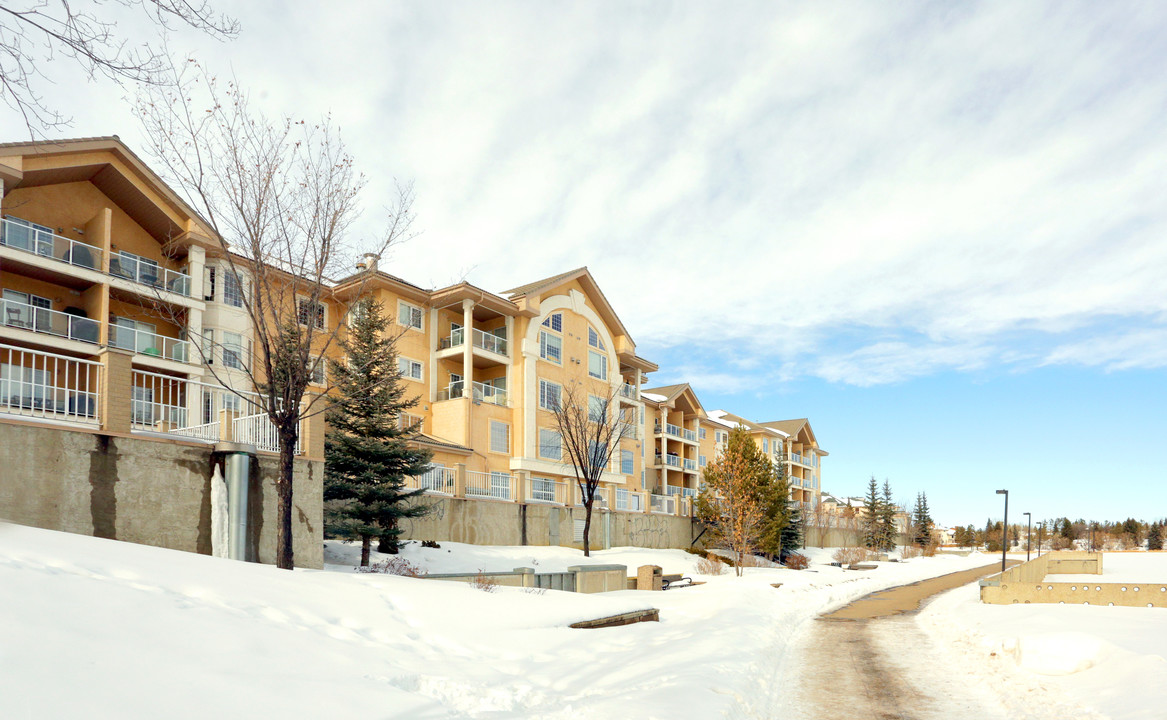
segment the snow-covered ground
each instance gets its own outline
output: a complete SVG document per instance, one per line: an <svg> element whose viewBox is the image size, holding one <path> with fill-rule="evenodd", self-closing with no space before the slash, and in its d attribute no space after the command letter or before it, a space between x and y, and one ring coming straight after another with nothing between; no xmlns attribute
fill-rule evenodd
<svg viewBox="0 0 1167 720"><path fill-rule="evenodd" d="M873 571L846 571L828 566L830 551L810 550L811 570L749 568L745 576L696 577L707 584L666 593L624 592L593 595L500 588L489 594L466 585L380 575L304 570L293 572L174 551L15 526L0 526L0 718L314 717L339 714L373 718L495 717L610 718L768 717L784 684L774 675L791 636L816 614L875 590L987 563L986 556L917 558L904 563L882 563ZM435 572L509 569L521 565L551 571L590 561L566 548L490 548L444 543L441 549L406 548L405 556ZM696 557L682 552L624 548L594 553L591 563L660 564L666 571L694 574ZM652 606L661 609L661 621L601 630L572 630L569 622ZM330 561L356 549L332 547Z"/></svg>
<svg viewBox="0 0 1167 720"><path fill-rule="evenodd" d="M1024 694L1042 695L1039 689L1052 690L1077 712L1067 717L1094 717L1093 713L1116 720L1160 719L1167 716L1167 609L1047 604L988 605L979 603L978 589L974 584L943 594L927 605L917 618L921 626L963 658L969 667L976 667L1014 688L1019 707L1026 707ZM1167 581L1167 553L1108 553L1104 555L1104 581L1130 582ZM1080 578L1098 582L1100 576L1091 575ZM1048 577L1062 581L1072 576L1053 575Z"/></svg>

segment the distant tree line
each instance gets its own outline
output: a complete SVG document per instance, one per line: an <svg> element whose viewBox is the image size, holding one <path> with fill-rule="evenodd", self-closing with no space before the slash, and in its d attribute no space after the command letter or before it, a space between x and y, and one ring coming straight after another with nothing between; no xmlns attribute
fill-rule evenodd
<svg viewBox="0 0 1167 720"><path fill-rule="evenodd" d="M953 540L958 546L983 548L990 552L1000 552L1003 542L1008 542L1010 548L1026 549L1028 541L1029 549L1042 551L1074 549L1104 551L1130 550L1145 547L1150 550L1162 550L1167 534L1167 523L1161 519L1149 522L1129 518L1119 521L1091 521L1081 518L1074 520L1063 517L1038 521L1027 527L1026 523L1010 523L1006 533L1001 521L988 520L983 528L979 529L971 525L955 528Z"/></svg>

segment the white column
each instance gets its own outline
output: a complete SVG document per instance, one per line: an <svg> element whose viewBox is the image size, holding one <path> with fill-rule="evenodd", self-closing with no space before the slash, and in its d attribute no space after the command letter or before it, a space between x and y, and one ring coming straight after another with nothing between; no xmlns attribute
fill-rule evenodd
<svg viewBox="0 0 1167 720"><path fill-rule="evenodd" d="M439 323L439 314L437 308L431 308L429 315L429 327L430 342L429 351L429 371L428 376L429 400L432 404L437 401L438 385L438 369L437 350L440 346Z"/></svg>
<svg viewBox="0 0 1167 720"><path fill-rule="evenodd" d="M473 396L473 314L474 302L468 299L463 301L463 330L464 334L463 355L463 397L472 400ZM465 436L467 445L471 445L473 441L471 422L471 409L473 405L472 401L467 401L465 405Z"/></svg>

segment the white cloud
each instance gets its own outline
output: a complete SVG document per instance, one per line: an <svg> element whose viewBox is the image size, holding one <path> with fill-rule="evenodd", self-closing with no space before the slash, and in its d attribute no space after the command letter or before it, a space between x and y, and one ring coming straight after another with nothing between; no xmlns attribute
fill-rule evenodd
<svg viewBox="0 0 1167 720"><path fill-rule="evenodd" d="M1063 345L1048 361L1069 363L1101 318L1140 318L1167 311L1167 206L1162 202L1167 136L1160 130L1167 79L1161 72L1167 11L1159 6L1062 2L964 6L853 4L845 8L739 3L732 6L521 3L321 6L307 3L243 5L244 34L222 47L183 36L221 67L231 67L272 109L310 117L332 110L370 180L363 233L373 234L393 177L416 180L421 238L390 258L389 270L420 282L445 282L472 266L471 280L495 291L579 265L589 265L642 347L667 354L692 345L705 360L682 364L718 384L725 346L768 359L755 368L733 368L757 379L796 372L848 383L890 382L943 369L977 368L1035 355L1033 338ZM76 106L77 135L117 133L134 145L138 129L128 112L91 87L57 87L52 93Z"/></svg>

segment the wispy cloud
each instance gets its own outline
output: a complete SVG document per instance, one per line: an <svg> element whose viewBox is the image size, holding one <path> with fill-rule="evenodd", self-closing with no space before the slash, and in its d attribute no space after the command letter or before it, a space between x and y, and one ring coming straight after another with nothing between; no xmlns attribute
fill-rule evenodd
<svg viewBox="0 0 1167 720"><path fill-rule="evenodd" d="M1167 8L1152 4L1053 2L1019 4L794 6L752 2L723 6L579 3L335 5L254 3L241 8L244 33L233 45L198 48L257 90L272 109L309 116L332 110L371 180L363 233L376 234L377 206L395 177L416 180L421 239L398 250L389 266L404 277L441 282L472 266L471 281L496 290L585 263L592 269L646 354L659 353L705 381L727 389L801 375L866 386L937 372L1013 365L1028 357L1113 368L1160 363L1167 346L1162 324L1131 334L1124 358L1096 351L1100 319L1160 317L1167 309L1167 208L1162 195L1167 165L1167 76L1162 75ZM137 128L127 111L105 104L93 113L78 112L78 134L117 132L133 144Z"/></svg>

